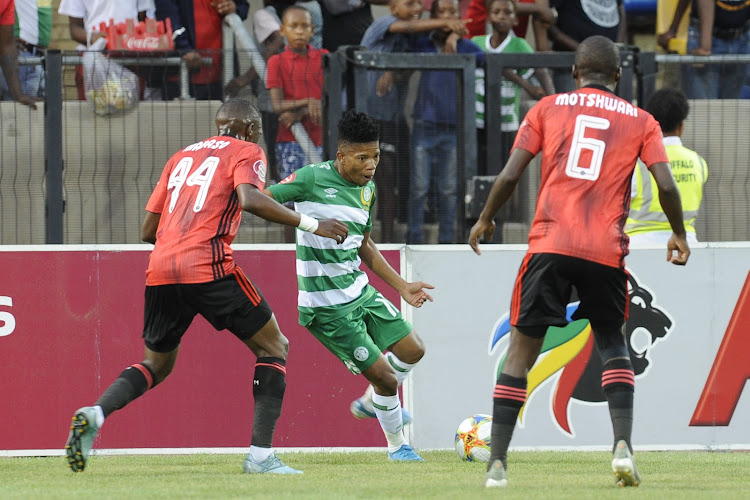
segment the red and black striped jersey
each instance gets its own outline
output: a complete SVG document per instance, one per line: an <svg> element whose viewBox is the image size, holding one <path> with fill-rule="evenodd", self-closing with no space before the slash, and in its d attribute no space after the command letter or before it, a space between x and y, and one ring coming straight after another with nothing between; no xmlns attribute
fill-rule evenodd
<svg viewBox="0 0 750 500"><path fill-rule="evenodd" d="M631 177L639 157L649 168L657 162L668 162L658 122L647 112L634 106L602 87L591 86L572 92L545 97L531 109L520 126L514 146L536 154L542 149L541 180L535 215L529 235L529 253L554 253L572 256L615 267L621 267L628 252L628 239L623 230L629 211Z"/></svg>
<svg viewBox="0 0 750 500"><path fill-rule="evenodd" d="M251 184L262 190L265 184L266 170L266 158L261 146L226 136L216 136L186 147L173 155L167 163L146 207L146 211L161 214L157 232L156 243L150 258L146 276L146 285L208 282L224 277L235 269L231 246L238 230L242 213L235 187L241 184Z"/></svg>

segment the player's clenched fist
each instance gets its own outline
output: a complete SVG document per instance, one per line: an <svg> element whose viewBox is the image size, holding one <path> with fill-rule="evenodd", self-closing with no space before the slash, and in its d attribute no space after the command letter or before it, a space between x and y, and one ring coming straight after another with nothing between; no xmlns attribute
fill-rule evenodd
<svg viewBox="0 0 750 500"><path fill-rule="evenodd" d="M314 234L336 240L340 245L347 238L349 230L348 226L344 223L335 219L324 219L318 221L318 227Z"/></svg>

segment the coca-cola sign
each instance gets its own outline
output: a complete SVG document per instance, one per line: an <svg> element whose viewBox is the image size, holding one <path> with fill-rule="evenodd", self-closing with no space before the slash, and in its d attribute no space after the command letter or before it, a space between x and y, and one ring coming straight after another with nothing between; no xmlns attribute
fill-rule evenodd
<svg viewBox="0 0 750 500"><path fill-rule="evenodd" d="M164 48L166 48L160 37L149 36L141 38L123 36L121 39L121 46L126 49L139 51L152 50L158 50Z"/></svg>

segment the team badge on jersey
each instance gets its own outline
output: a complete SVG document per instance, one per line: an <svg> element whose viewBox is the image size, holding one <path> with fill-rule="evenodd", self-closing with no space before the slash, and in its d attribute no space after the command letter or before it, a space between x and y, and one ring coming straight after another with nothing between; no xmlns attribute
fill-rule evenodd
<svg viewBox="0 0 750 500"><path fill-rule="evenodd" d="M267 171L265 163L261 160L257 160L253 165L253 169L256 174L261 182L265 183L266 179L266 171Z"/></svg>
<svg viewBox="0 0 750 500"><path fill-rule="evenodd" d="M373 195L373 191L371 187L370 186L366 186L362 189L361 194L361 200L363 205L367 208L369 207L372 201Z"/></svg>
<svg viewBox="0 0 750 500"><path fill-rule="evenodd" d="M289 183L295 180L296 176L296 172L295 172L291 174L284 179L279 182L281 184Z"/></svg>
<svg viewBox="0 0 750 500"><path fill-rule="evenodd" d="M361 362L363 362L367 360L369 356L369 351L366 347L362 346L356 348L353 354L354 354L355 359Z"/></svg>

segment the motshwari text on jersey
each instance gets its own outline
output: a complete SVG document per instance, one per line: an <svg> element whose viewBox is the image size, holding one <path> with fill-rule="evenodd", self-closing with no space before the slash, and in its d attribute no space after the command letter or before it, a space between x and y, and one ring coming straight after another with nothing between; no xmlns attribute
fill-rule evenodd
<svg viewBox="0 0 750 500"><path fill-rule="evenodd" d="M620 113L629 116L638 117L638 108L616 97L612 97L597 93L573 92L571 93L557 95L555 101L555 105L590 107L594 107Z"/></svg>

